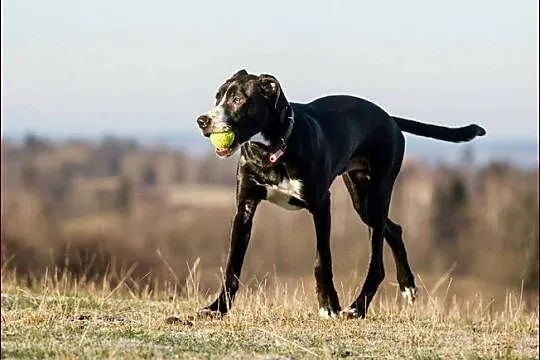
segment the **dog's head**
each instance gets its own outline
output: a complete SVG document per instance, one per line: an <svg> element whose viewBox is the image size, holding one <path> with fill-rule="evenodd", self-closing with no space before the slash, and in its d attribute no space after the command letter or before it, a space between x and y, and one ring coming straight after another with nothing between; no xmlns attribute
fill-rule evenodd
<svg viewBox="0 0 540 360"><path fill-rule="evenodd" d="M245 142L255 135L266 130L279 116L280 112L288 103L277 79L273 76L264 74L258 75L248 74L247 70L240 70L222 84L217 91L215 105L207 112L197 118L197 123L204 136L208 137L213 133L233 131L235 135L234 142L226 149L216 148L216 153L219 158L229 158Z"/></svg>

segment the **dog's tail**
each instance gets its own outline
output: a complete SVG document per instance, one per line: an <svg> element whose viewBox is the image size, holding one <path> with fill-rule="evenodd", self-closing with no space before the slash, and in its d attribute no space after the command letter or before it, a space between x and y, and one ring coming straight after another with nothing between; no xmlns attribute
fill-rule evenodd
<svg viewBox="0 0 540 360"><path fill-rule="evenodd" d="M423 123L398 117L392 117L397 123L401 130L405 132L420 136L427 137L450 142L464 142L472 140L477 136L482 136L486 134L485 129L475 124L471 124L467 126L455 128L450 128L442 126Z"/></svg>

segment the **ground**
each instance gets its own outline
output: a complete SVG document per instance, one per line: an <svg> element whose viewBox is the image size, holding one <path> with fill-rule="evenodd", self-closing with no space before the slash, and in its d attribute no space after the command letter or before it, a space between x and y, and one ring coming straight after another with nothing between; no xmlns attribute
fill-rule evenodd
<svg viewBox="0 0 540 360"><path fill-rule="evenodd" d="M539 358L538 310L524 311L516 298L509 297L504 310L496 311L479 301L455 301L453 306L444 309L439 300L425 294L411 308L398 298L377 297L366 320L319 319L314 294L300 287L293 292L285 288L242 290L231 314L222 319L199 319L190 317L212 296L196 296L194 288L181 296L166 294L131 294L120 285L114 289L73 285L66 286L43 283L30 289L13 282L2 280L2 309L1 358L210 358L289 359L312 358L381 358L448 359Z"/></svg>

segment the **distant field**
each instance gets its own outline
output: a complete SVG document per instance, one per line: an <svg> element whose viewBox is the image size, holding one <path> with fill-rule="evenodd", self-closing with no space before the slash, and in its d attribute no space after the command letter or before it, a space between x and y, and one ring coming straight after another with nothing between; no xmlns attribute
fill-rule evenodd
<svg viewBox="0 0 540 360"><path fill-rule="evenodd" d="M443 309L440 299L424 294L413 308L402 305L399 299L380 296L372 307L368 320L322 320L317 317L315 299L312 289L282 287L242 289L233 312L222 320L189 319L209 298L197 295L197 283L192 279L184 297L174 297L165 291L151 296L131 296L121 284L115 289L108 289L106 284L69 284L61 279L54 285L50 280L33 289L21 287L3 272L2 289L2 358L190 358L271 359L338 358L491 359L495 358L534 359L539 357L538 311L526 312L521 310L519 296L508 296L505 309L499 312L492 311L489 305L476 301L457 300L451 308ZM165 320L172 316L178 317L178 321L169 323Z"/></svg>

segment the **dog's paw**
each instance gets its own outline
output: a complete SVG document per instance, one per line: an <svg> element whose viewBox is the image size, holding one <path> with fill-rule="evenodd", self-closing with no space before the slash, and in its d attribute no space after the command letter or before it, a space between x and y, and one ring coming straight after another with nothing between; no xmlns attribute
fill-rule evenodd
<svg viewBox="0 0 540 360"><path fill-rule="evenodd" d="M221 318L226 314L219 311L215 311L208 308L204 308L199 310L197 314L198 318L203 319L219 319Z"/></svg>
<svg viewBox="0 0 540 360"><path fill-rule="evenodd" d="M418 291L416 287L406 287L405 290L402 291L402 297L406 300L409 305L412 305L416 299L418 295Z"/></svg>
<svg viewBox="0 0 540 360"><path fill-rule="evenodd" d="M339 317L342 319L352 319L363 318L365 317L363 313L362 315L357 309L353 308L347 308L341 311L340 310Z"/></svg>
<svg viewBox="0 0 540 360"><path fill-rule="evenodd" d="M321 307L319 310L319 317L322 319L336 319L338 318L338 314L330 309L325 307Z"/></svg>

